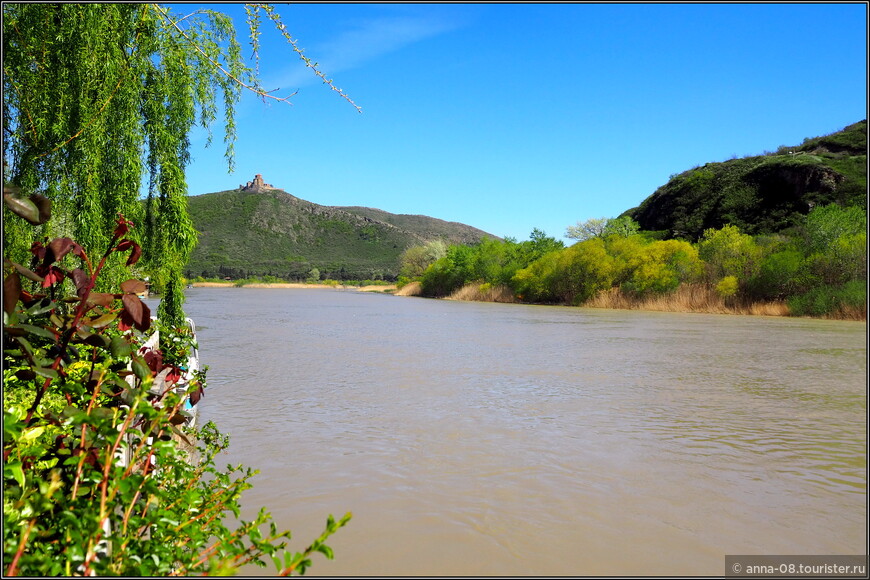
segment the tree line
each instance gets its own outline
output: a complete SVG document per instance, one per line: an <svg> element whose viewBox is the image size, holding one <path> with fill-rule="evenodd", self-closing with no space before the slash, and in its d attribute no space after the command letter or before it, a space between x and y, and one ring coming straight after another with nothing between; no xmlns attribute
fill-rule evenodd
<svg viewBox="0 0 870 580"><path fill-rule="evenodd" d="M567 237L579 240L570 247L535 228L528 241L486 239L475 245L455 245L440 249L433 243L408 249L402 256L400 284L418 280L423 296L447 297L465 285L475 283L506 286L518 301L582 305L603 292L617 292L629 300L668 296L686 285L701 286L727 304L783 302L792 316L866 316L866 210L859 207L844 207L834 204L813 208L799 225L777 233L751 236L732 225L705 230L699 240L663 239L660 232L642 231L630 217L592 219L567 228Z"/></svg>

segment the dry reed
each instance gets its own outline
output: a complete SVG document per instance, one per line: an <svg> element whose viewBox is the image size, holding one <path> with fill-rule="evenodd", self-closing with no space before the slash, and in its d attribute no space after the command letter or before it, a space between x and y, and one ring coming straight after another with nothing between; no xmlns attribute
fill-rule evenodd
<svg viewBox="0 0 870 580"><path fill-rule="evenodd" d="M515 303L517 301L512 290L505 286L498 285L494 286L487 283L476 282L465 285L452 293L445 298L448 300L494 302L507 303Z"/></svg>
<svg viewBox="0 0 870 580"><path fill-rule="evenodd" d="M653 311L711 313L772 316L789 316L788 306L783 302L741 302L724 299L711 288L701 284L684 284L672 293L641 297L637 297L624 293L617 287L602 292L582 305L586 307L620 309L648 310Z"/></svg>
<svg viewBox="0 0 870 580"><path fill-rule="evenodd" d="M400 296L422 296L422 286L420 282L416 281L413 281L406 284L394 292L395 295Z"/></svg>

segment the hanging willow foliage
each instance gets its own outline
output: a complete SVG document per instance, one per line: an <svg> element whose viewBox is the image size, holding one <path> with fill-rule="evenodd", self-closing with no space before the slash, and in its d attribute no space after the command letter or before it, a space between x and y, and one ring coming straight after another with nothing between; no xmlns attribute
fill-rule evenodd
<svg viewBox="0 0 870 580"><path fill-rule="evenodd" d="M188 134L196 122L210 131L221 102L228 167L233 170L234 108L244 90L252 90L264 99L287 100L262 90L257 77L260 13L264 12L307 66L352 104L357 106L304 56L270 5L245 5L255 67L247 66L230 17L217 11L201 10L179 17L167 7L155 4L3 3L4 180L27 193L41 193L52 201L54 218L37 229L17 219L4 208L4 255L16 261L24 260L33 240L65 234L88 248L106 247L119 212L137 225L134 234L144 250L141 268L164 295L158 314L170 323L183 320L181 271L196 243L196 232L187 211L185 169L190 159ZM126 273L121 259L111 263L104 284L115 285ZM147 187L147 198L140 199L141 188Z"/></svg>

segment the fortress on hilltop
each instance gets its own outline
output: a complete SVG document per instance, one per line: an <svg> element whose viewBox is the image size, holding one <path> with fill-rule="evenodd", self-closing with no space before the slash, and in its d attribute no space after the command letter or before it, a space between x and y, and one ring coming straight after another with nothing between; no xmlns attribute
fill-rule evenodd
<svg viewBox="0 0 870 580"><path fill-rule="evenodd" d="M277 189L273 186L264 182L261 174L256 174L253 180L244 185L239 185L239 190L246 192L254 192L254 193Z"/></svg>

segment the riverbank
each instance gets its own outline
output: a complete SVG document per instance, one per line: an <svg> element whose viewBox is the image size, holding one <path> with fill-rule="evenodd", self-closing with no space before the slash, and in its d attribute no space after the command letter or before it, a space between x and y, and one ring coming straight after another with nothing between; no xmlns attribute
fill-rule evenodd
<svg viewBox="0 0 870 580"><path fill-rule="evenodd" d="M395 284L386 285L346 286L340 284L336 285L303 283L249 283L242 286L248 288L291 288L324 289L351 290L369 292L382 292L386 293L395 292L397 288ZM194 282L189 285L192 287L234 287L235 283L231 281L225 282Z"/></svg>
<svg viewBox="0 0 870 580"><path fill-rule="evenodd" d="M681 313L696 313L787 317L792 315L787 303L783 301L761 302L742 302L725 299L718 295L713 289L701 284L685 284L672 293L642 297L637 297L621 292L617 287L606 290L581 305L581 307L624 310L637 310ZM509 303L524 303L505 287L494 287L488 284L467 284L443 299L454 300ZM866 321L866 309L839 310L835 315L826 316L817 318L837 320ZM395 292L397 296L422 296L422 288L419 282L411 282Z"/></svg>

